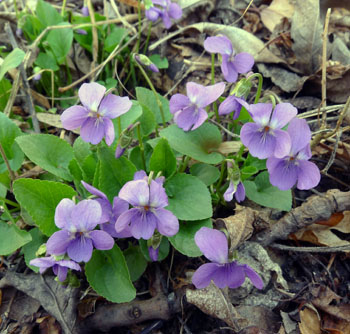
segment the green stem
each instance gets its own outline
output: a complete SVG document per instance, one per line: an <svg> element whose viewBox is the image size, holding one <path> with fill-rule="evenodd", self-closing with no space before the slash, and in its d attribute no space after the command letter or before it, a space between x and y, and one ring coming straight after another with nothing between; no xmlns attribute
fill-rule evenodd
<svg viewBox="0 0 350 334"><path fill-rule="evenodd" d="M142 142L141 127L139 123L137 126L137 134L139 143L141 158L144 170L146 171L146 163L144 151L143 140Z"/></svg>
<svg viewBox="0 0 350 334"><path fill-rule="evenodd" d="M147 82L155 97L161 114L162 121L164 128L166 127L166 123L164 113L163 107L158 95L149 77L141 65L136 61L134 63L137 65L141 72Z"/></svg>
<svg viewBox="0 0 350 334"><path fill-rule="evenodd" d="M139 53L140 44L141 40L142 28L141 6L141 0L138 0L138 8L137 6L138 12L138 38L136 46L136 53Z"/></svg>
<svg viewBox="0 0 350 334"><path fill-rule="evenodd" d="M213 86L215 83L215 54L212 54L211 57L211 82ZM218 109L216 101L213 104L213 108L216 116L217 122L220 122L220 118L219 116Z"/></svg>
<svg viewBox="0 0 350 334"><path fill-rule="evenodd" d="M0 153L3 159L8 170L11 182L10 183L10 189L12 193L12 184L14 181L16 177L10 166L9 162L7 158L4 149L0 142Z"/></svg>
<svg viewBox="0 0 350 334"><path fill-rule="evenodd" d="M224 176L226 168L226 161L224 161L226 160L222 161L221 166L221 171L219 180L216 185L215 188L218 195L219 193L220 199L222 196L220 191L220 187L222 183Z"/></svg>
<svg viewBox="0 0 350 334"><path fill-rule="evenodd" d="M63 18L64 14L66 5L66 1L68 0L63 0L63 2L61 10L61 15Z"/></svg>
<svg viewBox="0 0 350 334"><path fill-rule="evenodd" d="M118 133L120 138L122 132L121 119L119 116L117 119Z"/></svg>
<svg viewBox="0 0 350 334"><path fill-rule="evenodd" d="M190 157L189 156L185 156L185 157L182 163L179 167L178 172L181 173L185 171L187 167L188 163L190 159Z"/></svg>
<svg viewBox="0 0 350 334"><path fill-rule="evenodd" d="M13 225L14 224L16 223L16 222L12 216L8 208L7 207L7 206L4 201L2 204L4 211L8 216L8 217Z"/></svg>
<svg viewBox="0 0 350 334"><path fill-rule="evenodd" d="M151 20L148 27L148 31L146 40L145 45L143 50L143 54L146 54L148 47L151 34L152 22Z"/></svg>
<svg viewBox="0 0 350 334"><path fill-rule="evenodd" d="M257 92L255 97L254 104L258 103L261 95L262 88L263 82L263 78L261 74L259 73L254 73L253 75L249 76L248 80L253 80L254 78L258 78L258 85Z"/></svg>
<svg viewBox="0 0 350 334"><path fill-rule="evenodd" d="M17 1L18 0L13 0L14 6L14 7L16 14L17 19L18 19L20 15L18 10Z"/></svg>
<svg viewBox="0 0 350 334"><path fill-rule="evenodd" d="M14 207L19 208L20 208L20 205L17 203L2 197L0 197L0 201L2 201Z"/></svg>

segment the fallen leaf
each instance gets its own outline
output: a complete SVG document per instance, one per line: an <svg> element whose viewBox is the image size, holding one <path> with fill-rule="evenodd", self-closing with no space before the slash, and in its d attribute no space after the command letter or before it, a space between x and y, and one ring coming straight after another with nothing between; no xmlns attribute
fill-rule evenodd
<svg viewBox="0 0 350 334"><path fill-rule="evenodd" d="M289 20L292 16L294 12L294 7L293 3L289 0L273 0L269 7L264 8L260 13L261 19L263 23L270 31L272 33L277 24L278 25L283 18L288 18Z"/></svg>
<svg viewBox="0 0 350 334"><path fill-rule="evenodd" d="M58 128L63 128L60 118L60 115L49 113L37 113L37 117L39 121L48 125ZM80 133L80 131L76 129L77 130L70 130L74 133L79 135Z"/></svg>
<svg viewBox="0 0 350 334"><path fill-rule="evenodd" d="M321 334L321 327L320 318L318 314L317 310L312 307L305 307L304 309L299 311L300 318L301 322L299 323L299 327L301 334Z"/></svg>

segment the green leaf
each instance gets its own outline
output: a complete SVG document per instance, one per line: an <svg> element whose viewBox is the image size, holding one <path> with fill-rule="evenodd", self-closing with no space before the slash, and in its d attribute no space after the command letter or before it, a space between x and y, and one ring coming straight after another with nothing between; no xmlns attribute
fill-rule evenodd
<svg viewBox="0 0 350 334"><path fill-rule="evenodd" d="M13 191L17 201L28 213L43 234L49 236L59 229L55 226L54 220L55 210L60 201L64 198L71 198L77 195L73 188L62 183L31 179L18 179L13 184Z"/></svg>
<svg viewBox="0 0 350 334"><path fill-rule="evenodd" d="M159 68L157 69L166 69L170 66L169 65L167 58L165 57L162 58L159 54L154 54L150 56L149 55L149 59Z"/></svg>
<svg viewBox="0 0 350 334"><path fill-rule="evenodd" d="M9 255L17 249L21 247L31 241L31 235L27 231L21 230L14 224L10 225L4 222L0 221L0 233L1 237L0 250L0 255Z"/></svg>
<svg viewBox="0 0 350 334"><path fill-rule="evenodd" d="M162 119L159 107L156 98L151 90L148 89L143 87L136 87L136 93L137 99L141 105L141 107L146 106L155 114L156 120L158 124L162 124ZM165 98L159 94L157 93L163 108L165 120L167 122L171 120L173 116L170 112L169 105L169 101Z"/></svg>
<svg viewBox="0 0 350 334"><path fill-rule="evenodd" d="M220 173L217 167L203 163L197 163L193 165L192 165L190 169L190 171L192 175L197 177L207 186L209 186L218 180L220 176Z"/></svg>
<svg viewBox="0 0 350 334"><path fill-rule="evenodd" d="M144 169L143 163L142 161L140 148L139 146L135 146L130 152L129 158L131 162L135 165L138 170L140 170ZM151 146L147 143L144 143L144 151L146 163L146 171L149 172L150 170L150 159L153 151Z"/></svg>
<svg viewBox="0 0 350 334"><path fill-rule="evenodd" d="M165 187L168 197L169 204L165 209L172 211L179 220L202 220L211 217L213 213L212 210L211 196L205 184L196 177L186 174L177 174L166 182Z"/></svg>
<svg viewBox="0 0 350 334"><path fill-rule="evenodd" d="M170 248L168 239L166 237L162 237L161 244L160 242L158 257L158 261L161 261L167 257L169 253L169 250ZM141 251L143 255L146 259L147 261L151 262L151 259L150 259L148 250L147 241L143 239L139 239L139 243Z"/></svg>
<svg viewBox="0 0 350 334"><path fill-rule="evenodd" d="M256 168L258 170L266 170L266 159L261 160L261 159L254 157L249 153L247 158L246 159L244 163L244 166L252 166Z"/></svg>
<svg viewBox="0 0 350 334"><path fill-rule="evenodd" d="M100 147L98 150L98 155L100 162L100 170L99 189L106 194L110 201L113 201L113 198L118 195L119 191L125 183L133 179L133 177L136 171L136 167L128 160L124 157L120 157L119 159L115 159L114 152L110 149L106 147Z"/></svg>
<svg viewBox="0 0 350 334"><path fill-rule="evenodd" d="M0 142L3 147L6 156L9 162L10 166L13 171L17 171L21 167L24 157L23 153L15 141L16 137L23 135L21 131L17 126L17 125L8 118L4 113L0 113ZM4 161L0 155L0 173L4 173L7 169L6 165Z"/></svg>
<svg viewBox="0 0 350 334"><path fill-rule="evenodd" d="M57 71L59 68L56 61L52 56L52 55L48 53L40 52L37 58L34 63L42 69L50 69L54 71Z"/></svg>
<svg viewBox="0 0 350 334"><path fill-rule="evenodd" d="M174 153L168 143L166 139L162 138L155 147L152 154L150 162L150 170L154 171L155 175L162 171L162 175L168 178L175 173L177 165L176 160Z"/></svg>
<svg viewBox="0 0 350 334"><path fill-rule="evenodd" d="M121 126L122 130L126 129L129 125L133 124L142 114L142 109L138 101L132 100L132 106L130 110L126 113L117 118L113 119L112 121L114 125L117 138L119 135L118 119L120 118Z"/></svg>
<svg viewBox="0 0 350 334"><path fill-rule="evenodd" d="M269 175L267 171L261 173L256 177L254 181L245 181L244 184L246 192L246 196L251 200L261 205L266 207L275 208L280 210L287 211L291 210L292 204L292 199L291 190L283 191L279 190L277 187L272 186L269 180Z"/></svg>
<svg viewBox="0 0 350 334"><path fill-rule="evenodd" d="M112 302L117 303L129 302L134 299L136 295L136 291L131 281L129 274L127 265L123 254L116 243L111 250L104 251L98 250L94 250L91 260L85 265L85 272L88 282L97 293Z"/></svg>
<svg viewBox="0 0 350 334"><path fill-rule="evenodd" d="M42 0L39 0L37 4L36 10L36 14L45 29L48 26L56 25L62 22L64 20L63 19L54 7L50 4L49 3Z"/></svg>
<svg viewBox="0 0 350 334"><path fill-rule="evenodd" d="M27 266L37 273L39 272L39 268L35 266L31 266L29 263L32 259L37 258L36 253L40 246L46 242L47 241L47 237L46 237L40 232L39 228L34 228L29 231L32 239L30 242L23 246L22 251L23 252L25 261Z"/></svg>
<svg viewBox="0 0 350 334"><path fill-rule="evenodd" d="M143 136L147 136L151 134L155 129L157 125L156 118L155 120L155 115L148 107L143 105L142 108L143 112L141 117L139 119L141 127L142 134Z"/></svg>
<svg viewBox="0 0 350 334"><path fill-rule="evenodd" d="M247 179L253 175L259 172L259 170L254 166L246 166L242 168L240 172L241 177L241 181L243 181Z"/></svg>
<svg viewBox="0 0 350 334"><path fill-rule="evenodd" d="M139 246L134 246L130 245L124 252L125 259L128 266L129 271L132 282L133 282L140 278L141 276L144 272L147 266L147 261L143 255L141 251Z"/></svg>
<svg viewBox="0 0 350 334"><path fill-rule="evenodd" d="M27 135L16 138L16 141L24 153L30 160L39 166L53 174L65 180L70 181L72 180L68 167L70 162L74 156L72 147L65 141L54 135L42 134L35 134L31 135Z"/></svg>
<svg viewBox="0 0 350 334"><path fill-rule="evenodd" d="M15 48L12 52L7 55L4 60L0 66L0 81L1 81L5 74L11 69L15 68L20 65L25 56L25 52L18 48Z"/></svg>
<svg viewBox="0 0 350 334"><path fill-rule="evenodd" d="M46 40L50 47L57 60L58 64L63 64L65 61L65 59L68 54L72 44L73 38L73 31L70 27L65 29L60 29L52 30L49 32ZM62 23L62 25L67 25L67 23Z"/></svg>
<svg viewBox="0 0 350 334"><path fill-rule="evenodd" d="M173 247L181 253L189 257L197 257L203 255L199 249L194 240L195 233L202 227L212 228L212 223L211 219L206 219L204 220L195 221L187 222L181 222L179 232L174 236L168 238Z"/></svg>
<svg viewBox="0 0 350 334"><path fill-rule="evenodd" d="M6 106L11 92L12 86L11 82L5 78L3 78L0 82L0 112L4 111L4 110Z"/></svg>
<svg viewBox="0 0 350 334"><path fill-rule="evenodd" d="M126 29L117 27L115 25L111 25L112 29L110 33L109 33L107 37L104 41L104 47L103 47L106 52L111 53L115 48L122 40L123 36L127 33Z"/></svg>
<svg viewBox="0 0 350 334"><path fill-rule="evenodd" d="M82 140L80 136L74 141L73 148L74 155L77 160L79 164L83 164L84 160L91 154L90 144Z"/></svg>
<svg viewBox="0 0 350 334"><path fill-rule="evenodd" d="M175 124L172 125L160 131L160 135L168 140L171 147L175 150L185 155L187 155L201 162L204 162L210 164L215 164L219 163L223 160L223 156L220 153L216 152L221 142L221 136L220 132L216 126L212 124L204 123L202 126L193 131L186 132L181 129Z"/></svg>

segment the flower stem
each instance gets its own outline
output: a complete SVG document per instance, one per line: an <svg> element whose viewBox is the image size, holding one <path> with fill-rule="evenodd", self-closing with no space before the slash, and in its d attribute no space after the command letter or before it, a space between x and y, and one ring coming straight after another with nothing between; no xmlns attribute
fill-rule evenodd
<svg viewBox="0 0 350 334"><path fill-rule="evenodd" d="M17 203L2 197L0 197L0 201L4 201L3 202L8 204L14 207L19 208L20 208L20 205Z"/></svg>
<svg viewBox="0 0 350 334"><path fill-rule="evenodd" d="M119 136L117 137L120 137L122 132L121 119L119 116L117 119L118 132Z"/></svg>
<svg viewBox="0 0 350 334"><path fill-rule="evenodd" d="M0 153L2 157L9 172L10 180L11 180L10 185L10 189L12 193L12 184L14 181L16 177L10 166L9 162L6 156L5 152L1 143L0 144Z"/></svg>
<svg viewBox="0 0 350 334"><path fill-rule="evenodd" d="M211 57L211 82L213 86L215 83L215 54L212 54ZM218 112L217 104L216 101L213 104L213 108L216 116L217 122L220 122L220 118Z"/></svg>
<svg viewBox="0 0 350 334"><path fill-rule="evenodd" d="M66 5L66 1L68 0L63 0L63 2L61 10L61 15L63 18L64 14Z"/></svg>
<svg viewBox="0 0 350 334"><path fill-rule="evenodd" d="M185 158L183 160L181 165L179 166L178 173L181 173L185 171L187 167L188 163L190 159L190 157L189 156L185 156Z"/></svg>
<svg viewBox="0 0 350 334"><path fill-rule="evenodd" d="M263 82L263 78L261 74L259 73L254 73L253 75L249 76L249 78L247 79L251 80L255 78L258 78L258 85L257 92L255 97L254 104L258 103L261 95L262 88Z"/></svg>
<svg viewBox="0 0 350 334"><path fill-rule="evenodd" d="M141 126L139 123L137 126L137 134L139 143L141 158L144 170L146 171L146 162L145 158L144 149L142 138L141 131Z"/></svg>
<svg viewBox="0 0 350 334"><path fill-rule="evenodd" d="M151 34L152 22L151 20L148 27L148 31L146 40L145 45L143 50L143 54L145 54L147 51L148 47Z"/></svg>
<svg viewBox="0 0 350 334"><path fill-rule="evenodd" d="M6 203L4 201L2 204L5 214L6 213L12 224L16 224L16 222L12 216L11 213L7 207Z"/></svg>
<svg viewBox="0 0 350 334"><path fill-rule="evenodd" d="M164 128L166 127L166 123L164 113L163 107L158 95L149 77L141 65L136 61L134 63L137 65L141 72L147 82L155 97L161 114L162 121Z"/></svg>
<svg viewBox="0 0 350 334"><path fill-rule="evenodd" d="M142 21L141 12L141 0L138 0L137 11L138 9L138 37L136 47L136 53L139 53L140 44L141 40L142 28L142 24L141 19Z"/></svg>
<svg viewBox="0 0 350 334"><path fill-rule="evenodd" d="M226 160L222 161L220 170L221 170L220 176L219 180L215 186L216 191L220 198L222 198L221 191L220 193L220 189L224 176L224 175L226 168L226 161L224 161Z"/></svg>

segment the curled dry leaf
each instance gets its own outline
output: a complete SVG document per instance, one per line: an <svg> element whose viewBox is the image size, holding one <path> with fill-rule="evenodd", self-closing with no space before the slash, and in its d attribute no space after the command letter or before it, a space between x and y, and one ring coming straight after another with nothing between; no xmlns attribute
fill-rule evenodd
<svg viewBox="0 0 350 334"><path fill-rule="evenodd" d="M186 289L186 297L188 302L198 307L202 311L210 316L218 318L224 321L231 327L235 329L236 331L243 327L247 327L247 321L243 319L227 298L224 293L225 290L220 289L214 284L212 283L206 288L196 290Z"/></svg>
<svg viewBox="0 0 350 334"><path fill-rule="evenodd" d="M301 334L322 334L321 329L321 320L319 315L316 309L311 305L307 305L304 309L299 311L300 318L301 322L300 321L299 327Z"/></svg>

